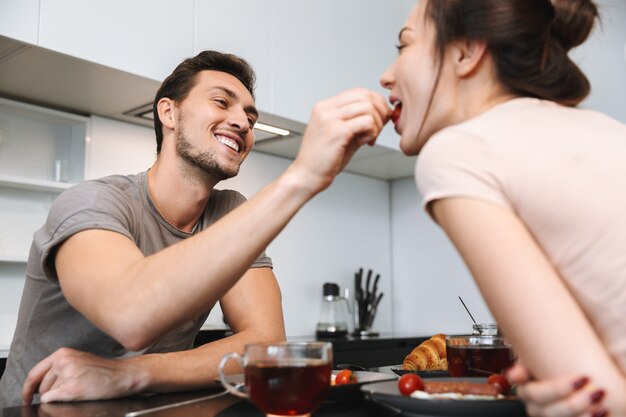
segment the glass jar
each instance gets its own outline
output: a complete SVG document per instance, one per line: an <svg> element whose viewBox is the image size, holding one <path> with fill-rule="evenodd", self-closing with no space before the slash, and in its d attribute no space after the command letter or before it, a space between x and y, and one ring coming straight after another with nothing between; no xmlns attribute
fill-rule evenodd
<svg viewBox="0 0 626 417"><path fill-rule="evenodd" d="M449 374L454 377L484 377L496 373L501 373L506 369L513 365L514 359L513 349L506 339L499 333L496 323L482 323L473 325L473 335L447 335L446 340L446 352Z"/></svg>
<svg viewBox="0 0 626 417"><path fill-rule="evenodd" d="M490 335L494 336L499 334L498 328L496 323L478 323L473 325L473 334L476 335Z"/></svg>
<svg viewBox="0 0 626 417"><path fill-rule="evenodd" d="M339 286L335 283L325 283L323 287L323 298L315 335L319 338L328 338L345 337L348 333L348 321L349 315L347 298L339 296Z"/></svg>

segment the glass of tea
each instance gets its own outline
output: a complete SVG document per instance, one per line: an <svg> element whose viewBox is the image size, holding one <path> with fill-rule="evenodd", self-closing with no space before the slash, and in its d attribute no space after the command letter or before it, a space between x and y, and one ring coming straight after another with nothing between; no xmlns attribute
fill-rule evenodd
<svg viewBox="0 0 626 417"><path fill-rule="evenodd" d="M501 373L506 369L512 366L514 362L514 354L511 345L507 342L503 336L496 334L483 334L463 335L450 335L446 337L446 351L449 374L453 377L484 377L493 374Z"/></svg>
<svg viewBox="0 0 626 417"><path fill-rule="evenodd" d="M247 398L258 408L268 416L308 416L322 404L326 397L330 385L332 365L332 344L327 342L291 342L272 344L251 344L246 346L243 355L236 353L230 353L223 357L219 365L220 380L223 386L231 393L240 397ZM246 392L240 391L228 381L224 373L224 368L229 359L236 359L244 369Z"/></svg>

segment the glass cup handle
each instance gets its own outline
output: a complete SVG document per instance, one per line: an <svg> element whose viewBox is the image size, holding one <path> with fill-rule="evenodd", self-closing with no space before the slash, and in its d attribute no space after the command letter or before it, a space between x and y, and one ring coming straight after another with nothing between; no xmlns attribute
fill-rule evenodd
<svg viewBox="0 0 626 417"><path fill-rule="evenodd" d="M221 360L219 364L219 372L220 380L224 388L230 393L239 397L244 398L248 398L247 394L239 391L237 386L233 385L227 381L224 373L224 369L227 363L231 358L237 360L239 364L243 366L242 356L236 352L232 352L224 356Z"/></svg>

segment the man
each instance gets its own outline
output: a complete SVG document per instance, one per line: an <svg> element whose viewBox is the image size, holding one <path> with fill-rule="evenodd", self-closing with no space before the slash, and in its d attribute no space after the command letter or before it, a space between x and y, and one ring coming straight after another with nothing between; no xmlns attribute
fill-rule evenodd
<svg viewBox="0 0 626 417"><path fill-rule="evenodd" d="M207 51L183 62L163 83L155 98L154 109L158 159L149 171L135 176L116 176L84 183L64 193L52 207L46 224L36 233L27 269L27 279L16 331L0 391L3 406L31 402L36 391L41 392L41 402L110 398L146 391L156 392L200 388L215 380L217 363L226 352L242 350L244 343L285 340L279 290L264 248L308 200L328 186L360 146L373 142L391 113L382 96L365 90L352 90L316 105L298 156L286 172L246 203L236 192L213 190L217 182L235 175L254 144L253 127L258 117L253 98L254 73L245 62L234 56ZM187 350L210 309L219 300L235 335L193 350Z"/></svg>

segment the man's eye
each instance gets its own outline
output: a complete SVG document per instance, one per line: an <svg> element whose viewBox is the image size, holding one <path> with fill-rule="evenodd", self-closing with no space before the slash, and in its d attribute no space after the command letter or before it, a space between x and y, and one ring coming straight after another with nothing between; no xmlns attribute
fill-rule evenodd
<svg viewBox="0 0 626 417"><path fill-rule="evenodd" d="M215 102L222 107L226 108L228 106L228 102L226 100L217 98L219 99L214 99Z"/></svg>

